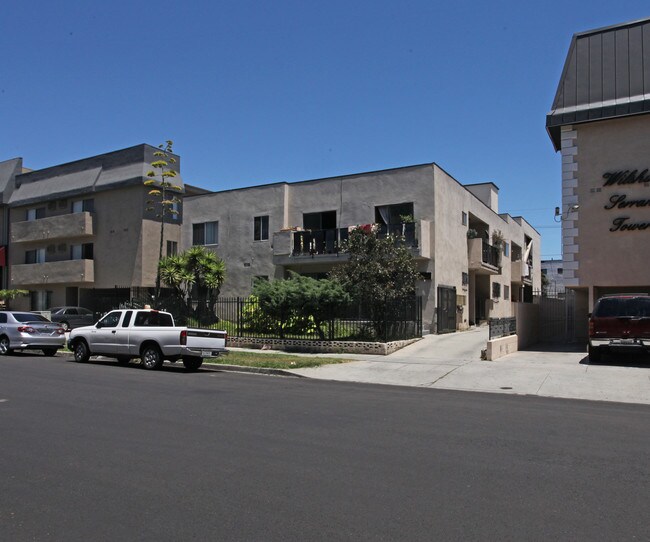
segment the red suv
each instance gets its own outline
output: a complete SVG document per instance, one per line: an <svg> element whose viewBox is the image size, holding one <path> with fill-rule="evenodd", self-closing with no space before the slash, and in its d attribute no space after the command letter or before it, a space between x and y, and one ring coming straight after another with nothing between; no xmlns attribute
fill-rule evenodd
<svg viewBox="0 0 650 542"><path fill-rule="evenodd" d="M597 362L601 359L602 354L608 351L632 353L650 353L650 296L643 294L620 294L601 297L596 303L589 321L589 360Z"/></svg>

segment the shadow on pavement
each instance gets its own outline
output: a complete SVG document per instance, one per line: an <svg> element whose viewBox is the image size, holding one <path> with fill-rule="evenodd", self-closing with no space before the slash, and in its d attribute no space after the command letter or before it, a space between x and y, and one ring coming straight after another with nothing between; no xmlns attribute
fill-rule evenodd
<svg viewBox="0 0 650 542"><path fill-rule="evenodd" d="M588 355L579 362L583 365L602 366L629 367L650 369L650 356L646 355L632 354L625 354L618 353L614 354L604 354L600 361L596 362L589 360Z"/></svg>
<svg viewBox="0 0 650 542"><path fill-rule="evenodd" d="M531 352L558 353L586 353L587 346L586 343L538 343L522 349L520 351Z"/></svg>

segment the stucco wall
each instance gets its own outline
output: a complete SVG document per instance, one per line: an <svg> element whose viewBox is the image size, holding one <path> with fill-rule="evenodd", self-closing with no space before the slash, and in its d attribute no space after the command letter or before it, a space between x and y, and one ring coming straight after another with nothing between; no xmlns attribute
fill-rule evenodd
<svg viewBox="0 0 650 542"><path fill-rule="evenodd" d="M267 276L271 278L283 278L283 268L277 268L273 263L273 233L287 226L284 213L284 206L287 184L277 184L222 192L186 198L184 202L185 219L183 226L181 248L184 250L192 246L192 224L219 221L219 244L207 246L226 262L226 279L221 292L222 297L250 295L254 276ZM269 239L264 241L254 241L254 217L269 215Z"/></svg>

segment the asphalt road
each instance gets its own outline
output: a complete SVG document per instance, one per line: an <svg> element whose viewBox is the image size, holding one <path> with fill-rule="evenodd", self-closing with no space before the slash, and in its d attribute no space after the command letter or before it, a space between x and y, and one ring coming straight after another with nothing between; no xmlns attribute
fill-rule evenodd
<svg viewBox="0 0 650 542"><path fill-rule="evenodd" d="M234 540L295 541L328 540L650 540L650 406L344 383L206 371L191 373L172 367L156 372L104 363L80 365L60 357L14 356L0 359L0 540L120 541L131 540Z"/></svg>

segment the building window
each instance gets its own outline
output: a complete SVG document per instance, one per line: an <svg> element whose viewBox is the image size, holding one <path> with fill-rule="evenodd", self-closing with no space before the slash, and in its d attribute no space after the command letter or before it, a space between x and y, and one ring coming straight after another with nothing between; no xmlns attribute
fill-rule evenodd
<svg viewBox="0 0 650 542"><path fill-rule="evenodd" d="M36 291L30 291L31 305L31 311L42 311L46 310L52 306L51 301L52 295L52 291L47 291L40 290Z"/></svg>
<svg viewBox="0 0 650 542"><path fill-rule="evenodd" d="M45 207L42 207L38 208L32 208L27 210L26 213L26 219L27 221L31 221L43 218L45 218L45 213L46 209Z"/></svg>
<svg viewBox="0 0 650 542"><path fill-rule="evenodd" d="M90 212L94 212L94 199L91 198L89 199L76 200L72 202L72 213Z"/></svg>
<svg viewBox="0 0 650 542"><path fill-rule="evenodd" d="M503 296L505 300L509 300L510 296L510 288L508 285L504 285L504 296Z"/></svg>
<svg viewBox="0 0 650 542"><path fill-rule="evenodd" d="M259 216L254 218L254 240L258 241L269 240L269 216Z"/></svg>
<svg viewBox="0 0 650 542"><path fill-rule="evenodd" d="M493 283L492 288L492 298L495 299L499 299L501 296L501 284L499 283Z"/></svg>
<svg viewBox="0 0 650 542"><path fill-rule="evenodd" d="M466 212L462 212L462 224L463 226L467 226L468 222L468 216Z"/></svg>
<svg viewBox="0 0 650 542"><path fill-rule="evenodd" d="M214 245L218 244L218 220L213 222L208 222L196 224L193 224L193 245Z"/></svg>
<svg viewBox="0 0 650 542"><path fill-rule="evenodd" d="M167 252L166 253L167 256L173 256L177 255L178 251L178 243L175 241L169 241L169 239L166 243Z"/></svg>
<svg viewBox="0 0 650 542"><path fill-rule="evenodd" d="M336 216L336 211L323 211L325 212L307 213L303 213L303 228L306 230L317 231L321 230L336 229L337 225Z"/></svg>
<svg viewBox="0 0 650 542"><path fill-rule="evenodd" d="M504 255L505 257L509 257L510 251L510 246L508 242L504 242Z"/></svg>
<svg viewBox="0 0 650 542"><path fill-rule="evenodd" d="M30 264L45 263L46 259L46 251L45 247L40 249L28 250L25 253L25 263Z"/></svg>
<svg viewBox="0 0 650 542"><path fill-rule="evenodd" d="M85 259L92 260L94 257L94 247L92 243L88 243L84 244L70 245L70 260L76 260Z"/></svg>
<svg viewBox="0 0 650 542"><path fill-rule="evenodd" d="M558 275L562 275L563 273L563 268L557 268L557 273Z"/></svg>
<svg viewBox="0 0 650 542"><path fill-rule="evenodd" d="M469 277L468 273L464 272L462 274L462 286L468 286L469 282Z"/></svg>
<svg viewBox="0 0 650 542"><path fill-rule="evenodd" d="M375 222L378 224L391 225L395 224L410 223L414 221L414 204L411 202L396 204L379 206L375 207Z"/></svg>
<svg viewBox="0 0 650 542"><path fill-rule="evenodd" d="M542 268L541 270L541 274L543 275L547 275L548 273L548 269L546 268Z"/></svg>

